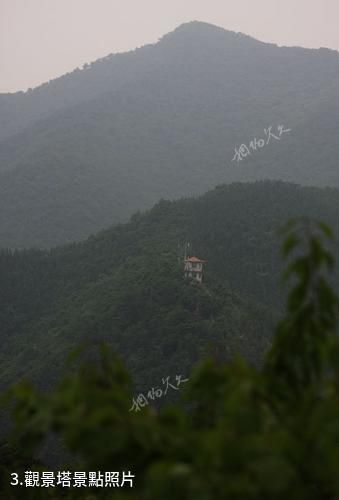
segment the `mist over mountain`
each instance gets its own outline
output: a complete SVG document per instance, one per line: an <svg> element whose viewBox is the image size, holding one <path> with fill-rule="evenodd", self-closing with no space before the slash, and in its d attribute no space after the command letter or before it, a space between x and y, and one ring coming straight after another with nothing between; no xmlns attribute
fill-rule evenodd
<svg viewBox="0 0 339 500"><path fill-rule="evenodd" d="M192 22L181 26L158 42L124 54L111 55L26 93L0 94L0 247L51 246L80 239L113 223L124 221L136 211L150 207L161 198L173 199L202 193L220 183L271 178L322 186L339 184L338 152L339 108L339 55L336 51L278 47L204 23ZM238 162L233 160L235 148L263 136L265 127L275 129L281 124L292 131Z"/></svg>

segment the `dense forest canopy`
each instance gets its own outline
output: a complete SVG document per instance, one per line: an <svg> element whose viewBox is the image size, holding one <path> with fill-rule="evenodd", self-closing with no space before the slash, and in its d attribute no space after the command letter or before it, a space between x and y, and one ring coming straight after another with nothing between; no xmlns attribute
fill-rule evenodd
<svg viewBox="0 0 339 500"><path fill-rule="evenodd" d="M3 386L23 376L29 376L45 387L49 386L64 367L67 354L80 343L106 341L123 357L138 388L152 386L155 380L179 372L188 372L193 363L214 351L224 360L229 360L239 351L254 364L258 364L271 342L272 328L282 312L283 291L280 286L281 267L279 229L288 219L301 215L325 220L338 232L339 195L336 189L307 188L280 182L258 182L221 186L197 199L184 199L174 202L162 200L151 211L134 215L129 223L114 226L82 242L51 250L1 251L0 256L0 324L2 344L1 356L2 368L0 381ZM190 242L190 252L208 261L206 265L203 286L194 286L183 279L184 242Z"/></svg>
<svg viewBox="0 0 339 500"><path fill-rule="evenodd" d="M282 253L289 259L285 274L291 286L284 316L279 323L273 343L260 368L255 368L240 357L229 364L211 360L196 368L188 383L184 402L159 410L151 403L135 412L130 410L131 388L129 377L121 364L105 346L101 346L97 359L89 360L62 380L54 391L42 393L27 383L16 384L2 400L10 406L13 420L12 435L0 445L0 487L8 499L25 498L29 499L64 498L152 500L177 498L183 500L194 498L201 500L248 499L335 500L339 494L338 469L338 442L339 432L338 409L338 323L339 301L328 281L329 273L333 272L334 260L328 241L333 242L333 232L323 223L313 224L309 220L288 224ZM49 460L55 446L59 444L59 474L44 465L47 443ZM27 471L27 459L31 465Z"/></svg>

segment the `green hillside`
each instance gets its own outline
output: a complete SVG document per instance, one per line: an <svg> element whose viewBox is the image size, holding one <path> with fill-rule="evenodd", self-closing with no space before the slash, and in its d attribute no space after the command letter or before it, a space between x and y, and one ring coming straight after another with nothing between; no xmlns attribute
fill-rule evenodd
<svg viewBox="0 0 339 500"><path fill-rule="evenodd" d="M329 223L338 235L339 192L335 189L303 188L299 186L277 182L259 182L221 186L198 199L184 199L176 202L160 201L150 212L135 215L128 224L115 226L83 242L47 251L2 251L0 255L0 282L1 382L2 387L25 375L31 377L44 387L49 387L57 374L64 369L66 356L78 343L107 341L123 357L138 388L151 387L165 376L178 374L187 375L193 363L211 353L223 360L230 360L238 351L257 364L270 343L272 328L281 311L282 297L280 283L281 261L279 252L280 240L277 231L289 218L302 215L318 218ZM184 242L190 242L191 252L208 261L203 286L184 281L182 261Z"/></svg>
<svg viewBox="0 0 339 500"><path fill-rule="evenodd" d="M107 347L101 345L96 354L62 378L55 388L47 393L27 383L16 384L7 394L6 400L12 423L12 431L0 444L0 489L5 500L43 500L47 498L90 499L178 500L196 499L203 500L286 500L334 500L339 497L338 458L339 339L338 332L339 299L329 282L335 263L331 249L334 240L331 228L322 222L298 220L285 226L282 251L289 290L285 313L279 322L273 342L259 367L255 367L240 356L229 364L210 359L196 367L188 380L178 376L169 390L180 391L182 399L157 407L151 390L149 405L143 394L133 398L130 378L122 365ZM156 388L154 397L163 397L162 389ZM123 471L101 473L108 470Z"/></svg>

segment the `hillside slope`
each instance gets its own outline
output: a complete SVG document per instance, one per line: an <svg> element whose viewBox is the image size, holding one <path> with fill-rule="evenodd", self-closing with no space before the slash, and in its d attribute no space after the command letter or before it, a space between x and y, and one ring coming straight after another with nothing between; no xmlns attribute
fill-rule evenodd
<svg viewBox="0 0 339 500"><path fill-rule="evenodd" d="M45 387L50 385L59 371L63 369L67 353L81 342L107 341L123 356L138 388L151 387L164 377L181 373L186 375L193 363L208 353L216 353L223 359L229 359L238 351L257 364L270 342L273 326L282 305L280 242L277 230L291 217L302 215L318 218L330 224L338 234L339 191L334 189L305 188L279 182L259 182L219 187L198 199L185 199L175 202L162 201L146 214L136 214L128 224L115 226L83 242L47 251L1 251L0 256L0 291L1 385L5 385L22 376L32 377ZM184 241L191 243L190 250L208 261L204 283L200 288L183 280L182 260Z"/></svg>
<svg viewBox="0 0 339 500"><path fill-rule="evenodd" d="M83 70L74 72L27 93L0 96L1 133L0 156L0 246L18 247L37 246L47 247L80 239L114 222L125 221L137 210L148 208L161 198L176 198L200 194L220 183L239 180L280 179L316 185L339 185L338 152L338 104L339 55L336 51L278 47L257 41L252 38L203 23L193 22L181 26L158 42L129 53L109 56ZM274 130L281 124L292 131L239 163L232 162L235 147L264 135L264 128L272 126Z"/></svg>

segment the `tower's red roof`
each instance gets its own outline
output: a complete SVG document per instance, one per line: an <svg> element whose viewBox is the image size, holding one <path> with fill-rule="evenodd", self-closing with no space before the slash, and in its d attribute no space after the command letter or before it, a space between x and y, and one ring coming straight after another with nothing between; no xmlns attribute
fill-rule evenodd
<svg viewBox="0 0 339 500"><path fill-rule="evenodd" d="M194 256L190 257L189 257L184 261L188 262L197 263L205 263L208 261L202 260Z"/></svg>

